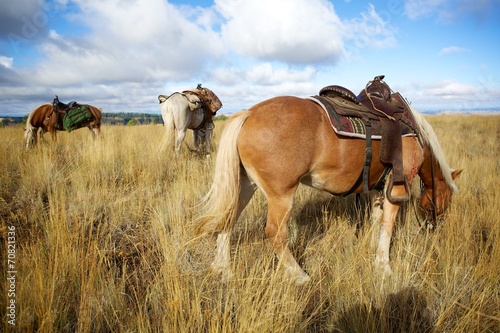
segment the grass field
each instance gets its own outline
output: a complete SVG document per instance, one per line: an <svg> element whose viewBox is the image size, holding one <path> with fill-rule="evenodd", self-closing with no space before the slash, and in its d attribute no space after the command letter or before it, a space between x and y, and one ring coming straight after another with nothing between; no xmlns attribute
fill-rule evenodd
<svg viewBox="0 0 500 333"><path fill-rule="evenodd" d="M377 227L366 224L356 238L354 198L336 198L302 186L298 191L290 225L289 243L295 255L312 278L308 284L299 287L283 278L281 268L264 233L266 206L263 195L257 194L246 209L233 233L232 250L233 279L223 282L209 270L215 247L215 238L193 239L193 220L199 214L196 205L209 188L212 180L214 161L191 154L185 146L177 160L172 152L158 150L164 133L161 125L127 126L104 126L102 139L94 143L86 129L60 134L58 142L41 145L27 153L22 146L23 127L0 127L0 279L1 332L375 332L500 332L500 116L443 116L426 117L434 128L451 167L466 169L457 181L460 191L454 197L445 222L429 233L421 229L411 205L400 215L391 250L393 275L383 280L373 269L374 252L371 242ZM215 141L217 145L224 122L217 122Z"/></svg>

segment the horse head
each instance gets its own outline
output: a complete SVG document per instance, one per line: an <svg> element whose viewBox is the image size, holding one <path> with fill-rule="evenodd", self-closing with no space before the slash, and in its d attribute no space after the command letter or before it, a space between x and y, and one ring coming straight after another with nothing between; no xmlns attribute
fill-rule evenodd
<svg viewBox="0 0 500 333"><path fill-rule="evenodd" d="M434 174L434 169L431 175L431 180L427 179L421 178L421 186L420 207L423 211L427 221L432 225L435 226L438 220L446 211L450 205L453 193L457 191L455 184L450 184L439 174ZM463 169L456 170L451 170L451 179L454 180L459 176Z"/></svg>
<svg viewBox="0 0 500 333"><path fill-rule="evenodd" d="M25 147L27 150L35 146L37 142L36 130L35 129L33 126L27 126L24 130L24 139Z"/></svg>

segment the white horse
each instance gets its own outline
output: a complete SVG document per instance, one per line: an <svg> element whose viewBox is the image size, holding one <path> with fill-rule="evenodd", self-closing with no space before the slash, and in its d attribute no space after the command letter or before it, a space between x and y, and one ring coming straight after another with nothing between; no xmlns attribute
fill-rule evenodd
<svg viewBox="0 0 500 333"><path fill-rule="evenodd" d="M193 130L194 140L194 146L196 151L200 151L200 144L204 144L204 153L209 154L210 150L211 138L214 127L213 118L216 112L222 105L217 96L207 88L202 88L199 84L197 89L192 91L186 91L182 93L176 92L169 96L161 95L158 96L165 128L165 134L164 147L172 144L175 139L175 152L179 154L188 129ZM175 129L177 132L177 137L175 138Z"/></svg>

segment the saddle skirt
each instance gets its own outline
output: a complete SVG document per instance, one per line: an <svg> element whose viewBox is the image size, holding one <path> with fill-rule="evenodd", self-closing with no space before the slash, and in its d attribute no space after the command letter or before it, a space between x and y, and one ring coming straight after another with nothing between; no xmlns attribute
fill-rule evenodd
<svg viewBox="0 0 500 333"><path fill-rule="evenodd" d="M380 117L374 117L373 115L364 113L359 111L360 105L353 102L342 97L322 96L312 96L307 98L320 105L327 116L333 129L338 135L357 138L366 139L366 125L368 121L371 126L371 138L375 140L382 140L382 121ZM406 102L399 93L393 93L392 98L398 100L403 106L403 110L399 124L401 129L401 137L417 136L415 129L416 124L412 114ZM352 112L345 112L346 109L354 111Z"/></svg>

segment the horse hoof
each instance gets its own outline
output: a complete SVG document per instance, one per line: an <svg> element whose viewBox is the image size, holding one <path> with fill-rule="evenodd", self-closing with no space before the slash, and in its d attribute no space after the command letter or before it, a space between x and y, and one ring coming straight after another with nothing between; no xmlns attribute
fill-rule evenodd
<svg viewBox="0 0 500 333"><path fill-rule="evenodd" d="M306 274L299 276L295 278L294 283L295 281L296 285L303 285L309 282L310 281L310 277Z"/></svg>
<svg viewBox="0 0 500 333"><path fill-rule="evenodd" d="M291 271L287 270L285 273L285 278L292 280L296 285L302 285L310 281L310 278L308 274L303 271Z"/></svg>
<svg viewBox="0 0 500 333"><path fill-rule="evenodd" d="M211 270L214 274L219 275L220 275L223 282L225 282L231 279L233 275L233 274L230 268L212 263L211 268Z"/></svg>
<svg viewBox="0 0 500 333"><path fill-rule="evenodd" d="M391 276L393 272L389 264L387 263L377 263L376 261L375 265L375 269L380 273L382 277L387 277Z"/></svg>

